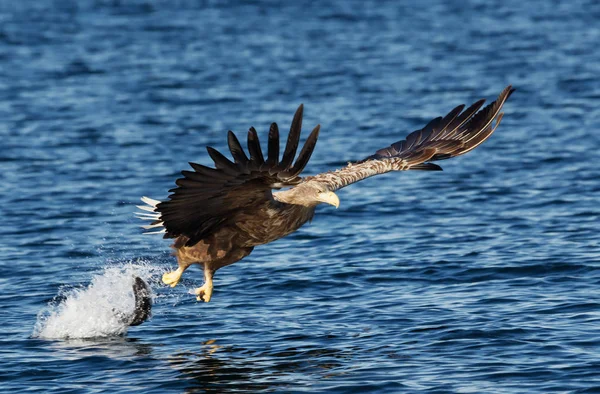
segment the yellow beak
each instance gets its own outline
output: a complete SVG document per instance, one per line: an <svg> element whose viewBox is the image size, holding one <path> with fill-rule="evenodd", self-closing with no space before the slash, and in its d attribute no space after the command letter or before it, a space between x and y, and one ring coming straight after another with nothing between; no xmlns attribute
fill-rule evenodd
<svg viewBox="0 0 600 394"><path fill-rule="evenodd" d="M340 201L338 197L335 193L331 192L324 192L318 194L318 201L332 205L338 208L340 204Z"/></svg>

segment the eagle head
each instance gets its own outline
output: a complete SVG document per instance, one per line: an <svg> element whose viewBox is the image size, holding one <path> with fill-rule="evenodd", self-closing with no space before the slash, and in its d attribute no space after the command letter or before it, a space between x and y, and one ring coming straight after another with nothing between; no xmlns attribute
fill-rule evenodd
<svg viewBox="0 0 600 394"><path fill-rule="evenodd" d="M334 192L327 190L323 191L317 192L315 200L317 201L317 204L322 203L326 203L335 206L335 208L338 208L340 204L340 201L338 197Z"/></svg>
<svg viewBox="0 0 600 394"><path fill-rule="evenodd" d="M338 209L340 202L338 196L324 185L320 183L312 182L307 182L296 186L288 190L276 193L275 198L280 201L291 204L300 205L308 207L314 207L322 203L326 203L334 206Z"/></svg>

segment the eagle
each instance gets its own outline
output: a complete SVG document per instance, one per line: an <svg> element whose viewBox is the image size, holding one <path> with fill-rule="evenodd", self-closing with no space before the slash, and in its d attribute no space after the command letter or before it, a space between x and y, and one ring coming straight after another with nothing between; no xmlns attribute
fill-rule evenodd
<svg viewBox="0 0 600 394"><path fill-rule="evenodd" d="M138 217L152 222L144 227L149 234L164 234L164 238L174 239L173 247L179 268L162 276L163 283L172 287L177 285L186 269L194 263L203 267L205 283L194 291L198 301L210 302L213 290L213 278L216 271L248 256L256 246L269 243L293 233L313 218L317 205L328 204L338 208L340 201L335 191L369 177L393 171L438 171L443 170L436 162L467 153L488 139L500 124L503 114L500 110L514 90L510 85L500 93L496 100L482 109L485 99L479 100L466 109L464 104L457 106L444 116L433 119L424 127L409 134L406 138L342 168L312 176L300 177L315 148L320 130L320 124L312 130L295 160L299 146L304 106L300 105L294 115L283 154L280 158L280 132L276 123L272 123L268 134L266 158L263 154L257 131L252 126L247 133L247 154L234 133L230 130L226 136L232 161L212 147L207 147L208 154L214 163L214 168L191 162L192 171L185 169L165 202L143 197Z"/></svg>

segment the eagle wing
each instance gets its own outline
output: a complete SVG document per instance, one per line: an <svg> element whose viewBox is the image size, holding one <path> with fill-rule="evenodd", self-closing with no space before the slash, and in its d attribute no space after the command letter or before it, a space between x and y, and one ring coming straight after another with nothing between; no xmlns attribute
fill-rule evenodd
<svg viewBox="0 0 600 394"><path fill-rule="evenodd" d="M271 190L299 184L302 180L299 175L308 162L317 142L320 126L316 126L308 137L295 163L294 159L299 145L304 105L300 105L294 116L283 155L279 161L279 130L276 123L271 124L268 139L267 159L264 158L256 130L250 127L247 138L249 157L245 153L238 139L232 131L228 132L228 144L233 162L213 148L207 147L208 153L215 164L215 169L194 163L189 163L194 171L182 171L183 177L176 180L177 187L170 190L169 201L159 202L147 198L141 199L151 205L140 208L151 213L141 213L139 217L152 220L152 224L143 228L149 229L164 227L165 238L175 238L183 235L189 238L185 246L191 246L210 234L233 217L237 212L259 206L273 199Z"/></svg>
<svg viewBox="0 0 600 394"><path fill-rule="evenodd" d="M461 105L455 108L445 116L436 118L431 121L423 128L410 133L406 138L378 151L374 154L356 163L352 163L341 169L305 178L304 182L317 182L326 186L331 192L366 178L392 171L415 170L443 170L440 166L431 162L447 159L467 153L485 141L495 131L501 120L503 115L500 111L505 102L514 90L510 85L503 90L495 101L479 111L485 101L484 99L477 101L464 111L465 105Z"/></svg>

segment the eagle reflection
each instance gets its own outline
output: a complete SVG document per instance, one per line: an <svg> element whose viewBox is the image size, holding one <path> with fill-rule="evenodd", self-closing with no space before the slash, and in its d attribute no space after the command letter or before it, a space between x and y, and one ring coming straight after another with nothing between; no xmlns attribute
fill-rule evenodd
<svg viewBox="0 0 600 394"><path fill-rule="evenodd" d="M235 347L218 345L216 340L210 340L202 343L202 349L198 352L186 351L177 353L167 359L171 366L182 374L182 378L192 385L186 391L187 393L206 392L256 392L260 390L273 389L282 390L296 387L308 378L313 381L345 373L339 369L343 366L341 360L349 358L346 350L317 348L311 349L290 347L283 349L269 349L265 351L258 351Z"/></svg>

